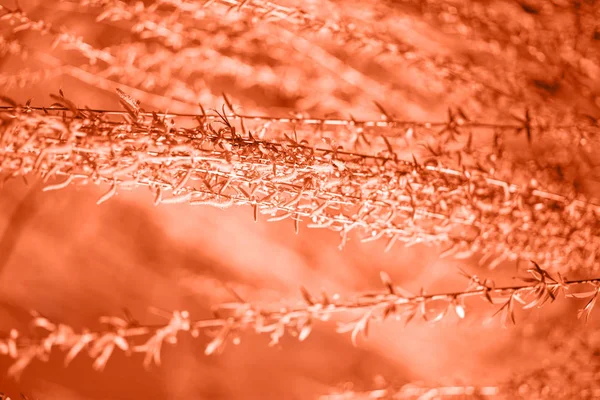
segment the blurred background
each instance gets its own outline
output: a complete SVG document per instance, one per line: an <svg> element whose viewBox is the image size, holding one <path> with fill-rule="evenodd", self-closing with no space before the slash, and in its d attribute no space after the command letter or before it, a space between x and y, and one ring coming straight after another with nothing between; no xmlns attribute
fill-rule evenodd
<svg viewBox="0 0 600 400"><path fill-rule="evenodd" d="M284 116L300 111L309 115L380 119L381 110L376 103L401 120L444 121L449 107L459 107L472 119L493 122L511 121L528 109L540 116L600 117L600 7L595 1L348 1L262 2L251 0L124 2L110 0L1 2L0 79L2 94L22 103L33 97L32 105L46 106L54 102L47 96L60 90L79 107L118 109L117 87L139 100L145 109L198 113L200 107L221 109L224 94L245 113ZM8 180L0 191L0 330L26 329L31 310L76 328L93 327L102 315L120 315L126 307L136 319L149 323L165 322L147 309L189 310L193 318L209 318L211 305L233 300L228 285L249 302L293 304L301 300L300 284L317 293L323 288L344 297L381 288L380 271L388 271L394 282L411 291L456 291L466 288L466 279L458 274L458 268L510 285L517 271L514 263L505 263L492 271L477 266L478 256L468 260L438 259L444 248L396 246L384 253L385 242L362 243L352 239L341 251L339 233L301 227L297 236L291 221L267 223L263 217L254 223L251 208L235 207L224 210L182 204L153 206L152 194L144 188L122 193L97 207L96 203L106 187L82 186L44 193L38 178ZM194 339L182 334L178 345L164 347L162 365L144 369L141 355L126 357L117 350L102 372L93 371L89 357L80 354L67 368L63 367L64 354L54 350L49 362L33 361L17 382L4 374L12 360L0 357L0 390L16 398L21 391L32 399L313 399L338 391L363 391L416 382L425 387L445 385L503 386L511 389L509 398L544 398L544 384L589 388L598 377L594 314L586 327L576 318L581 301L563 299L543 308L517 313L517 326L503 329L498 319L486 320L495 311L477 299L468 303L465 321L453 315L432 326L421 321L373 324L369 338L352 347L349 335L337 334L333 322L319 323L304 343L286 336L278 346L268 347L269 338L249 332L219 355L204 356L205 337ZM564 180L597 197L595 170L574 156ZM525 149L521 140L506 145L514 160L541 161L562 142L542 142ZM556 376L541 373L558 365L571 369ZM590 389L570 398L597 398ZM26 13L28 20L14 13L18 6Z"/></svg>

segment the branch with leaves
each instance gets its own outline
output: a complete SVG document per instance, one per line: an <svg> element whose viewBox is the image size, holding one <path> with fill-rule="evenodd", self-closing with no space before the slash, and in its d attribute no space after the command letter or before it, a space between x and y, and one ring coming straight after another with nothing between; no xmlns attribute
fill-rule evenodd
<svg viewBox="0 0 600 400"><path fill-rule="evenodd" d="M157 41L173 52L174 56L187 50L200 50L204 42L216 36L217 32L208 32L204 26L216 20L222 20L221 27L226 27L243 20L246 25L259 26L266 25L273 26L272 22L288 28L299 36L308 32L328 32L332 39L347 46L350 42L361 51L375 51L388 57L389 62L401 60L401 65L420 68L430 78L435 76L446 85L457 80L463 86L477 87L474 96L490 93L496 96L510 98L516 104L522 105L523 93L514 81L525 83L529 80L520 70L514 78L515 73L510 70L510 79L506 78L508 70L494 71L491 75L489 68L475 68L471 62L459 61L445 55L433 55L399 39L385 34L350 18L334 18L329 13L326 19L300 8L283 6L274 2L229 0L207 1L199 3L176 0L163 0L147 5L141 3L135 4L112 0L94 0L82 4L63 1L58 6L65 11L99 11L95 21L106 23L128 22L127 31L138 44L147 41ZM149 82L156 82L161 77L140 68L134 63L121 66L111 48L99 48L62 28L55 27L47 21L31 19L23 10L0 7L3 12L2 20L12 24L12 32L35 31L42 35L50 35L54 41L53 45L77 52L88 59L90 66L100 60L115 70L115 75L136 75L135 80L146 82L144 86L154 86ZM179 91L186 94L180 101L187 102L193 98L193 91L187 90L178 79L171 78L167 79L172 85L176 79ZM79 77L71 68L64 68L64 72ZM489 84L501 80L507 91L498 85ZM241 37L250 35L246 30Z"/></svg>
<svg viewBox="0 0 600 400"><path fill-rule="evenodd" d="M365 25L353 18L337 18L330 14L324 18L300 8L287 6L268 1L226 0L195 2L176 0L161 0L147 7L129 5L120 1L110 0L99 0L88 3L103 12L97 17L97 21L127 21L133 24L131 30L143 38L156 38L168 47L180 48L194 39L195 25L199 22L204 23L209 15L215 18L247 17L253 25L259 23L281 26L297 34L320 33L326 32L335 42L364 51L369 51L380 57L384 56L393 61L402 60L404 64L425 69L430 77L434 75L472 85L476 81L483 91L515 99L517 96L489 83L492 79L474 70L470 66L447 57L434 57L411 44ZM178 17L176 21L172 21L169 17L176 12ZM185 36L181 33L183 24L187 27ZM497 75L494 80L503 78Z"/></svg>
<svg viewBox="0 0 600 400"><path fill-rule="evenodd" d="M498 399L502 393L500 388L495 386L446 385L429 385L419 382L414 382L399 387L391 385L381 389L367 390L363 391L349 390L337 391L327 395L320 396L318 400L359 400L380 399L403 400L451 399L458 398L462 400L473 399Z"/></svg>
<svg viewBox="0 0 600 400"><path fill-rule="evenodd" d="M588 300L577 316L588 318L600 294L600 278L577 280L568 280L559 273L554 277L533 261L528 271L531 276L523 279L523 285L497 287L491 280L484 280L460 271L470 281L465 291L428 294L422 289L419 294L414 294L393 283L387 273L381 272L381 278L386 290L360 294L352 300L342 300L338 294L331 296L324 292L319 296L313 296L305 287L301 288L304 304L296 307L285 307L261 308L245 301L238 294L234 302L220 304L213 308L213 318L193 320L188 311L175 311L171 314L159 310L159 314L168 320L166 324L142 325L127 313L125 318L111 316L99 318L103 329L77 331L65 324L54 322L34 311L30 335L23 335L13 328L5 338L0 340L0 354L7 355L15 360L9 371L10 376L17 377L35 358L46 362L53 348L58 348L65 352L65 366L85 349L93 360L93 369L102 370L115 350L120 349L128 355L135 353L145 354L144 365L159 364L163 343L175 344L179 333L187 333L194 337L199 337L200 333L206 333L213 338L206 346L205 355L222 352L228 342L240 344L242 331L252 330L259 334L268 334L270 338L269 347L277 344L286 332L302 341L308 337L316 322L329 320L336 315L360 314L350 322L338 322L337 333L351 332L352 343L356 346L359 335L367 336L372 321L383 321L391 317L408 323L418 317L429 323L438 322L451 312L457 315L459 319L465 318L467 307L465 300L469 298L479 298L492 305L503 304L497 312L502 314L502 323L515 322L514 312L518 304L523 309L538 308L556 300L561 294L565 297L583 298ZM573 289L591 286L592 290L581 292Z"/></svg>
<svg viewBox="0 0 600 400"><path fill-rule="evenodd" d="M57 102L48 108L37 109L14 104L0 113L0 171L7 179L35 173L46 182L54 178L61 181L45 186L44 191L62 189L72 184L102 184L110 187L97 203L103 203L123 190L146 186L153 192L155 205L181 203L225 208L235 205L250 205L255 221L263 214L271 221L292 220L297 233L301 221L309 221L308 227L331 229L340 233L343 248L352 231L361 231L363 242L387 238L387 250L397 242L411 245L419 243L445 245L450 249L442 254L464 259L480 252L487 254L483 261L494 267L504 261L537 259L542 267L558 269L598 268L600 244L600 207L585 200L544 191L534 179L526 188L497 179L489 173L464 167L462 171L446 167L433 158L420 164L413 154L411 161L401 159L390 145L385 153L372 155L348 151L331 140L324 139L326 146L318 147L278 130L273 140L260 139L242 125L241 132L232 124L226 112L215 112L219 119L210 119L205 113L195 116L192 126L177 126L177 117L142 112L136 99L118 91L125 114L78 108L62 95L52 97Z"/></svg>

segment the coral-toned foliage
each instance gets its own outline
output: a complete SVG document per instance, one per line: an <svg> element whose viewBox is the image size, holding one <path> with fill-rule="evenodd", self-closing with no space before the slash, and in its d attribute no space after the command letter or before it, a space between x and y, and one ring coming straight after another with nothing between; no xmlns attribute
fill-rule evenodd
<svg viewBox="0 0 600 400"><path fill-rule="evenodd" d="M254 0L165 0L128 2L109 0L0 3L0 152L1 206L0 275L3 283L0 392L44 398L345 398L599 398L594 308L600 291L600 193L597 182L600 123L600 7L593 1L343 1L273 2ZM560 337L582 337L563 344Z"/></svg>

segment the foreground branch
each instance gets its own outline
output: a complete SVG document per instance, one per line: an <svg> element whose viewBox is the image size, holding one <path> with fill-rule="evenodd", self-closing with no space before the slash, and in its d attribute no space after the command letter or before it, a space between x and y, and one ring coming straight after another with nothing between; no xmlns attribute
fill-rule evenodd
<svg viewBox="0 0 600 400"><path fill-rule="evenodd" d="M110 187L97 203L103 203L125 189L147 187L153 192L155 204L184 203L192 205L208 205L224 208L236 205L250 205L255 221L263 214L271 221L292 220L297 233L301 221L309 221L309 227L330 229L339 232L344 246L353 231L358 231L364 242L386 238L388 251L396 242L412 245L417 243L445 245L450 249L443 254L463 258L482 252L492 268L504 261L537 259L542 267L552 269L598 268L600 249L600 207L579 199L544 191L534 179L526 188L500 180L481 170L465 168L461 171L443 166L437 159L430 159L420 163L414 158L410 161L401 159L390 145L387 152L371 155L347 151L330 140L325 141L328 146L318 147L280 131L274 140L258 139L251 131L239 131L226 113L215 112L219 119L211 121L205 114L197 115L193 127L177 127L177 119L142 112L135 100L120 91L121 103L128 112L117 120L109 113L77 108L63 96L53 96L62 111L15 106L0 113L0 171L6 179L36 173L46 181L60 179L43 190L58 190L73 184L104 184Z"/></svg>
<svg viewBox="0 0 600 400"><path fill-rule="evenodd" d="M358 318L348 323L338 323L337 333L351 332L352 341L355 346L360 333L366 337L371 321L383 321L390 317L410 323L417 316L428 322L437 322L452 312L462 320L466 315L465 299L477 296L492 305L503 304L496 313L502 313L502 323L515 322L515 308L518 303L524 309L542 306L557 299L561 293L566 297L583 298L589 300L578 316L588 318L600 294L600 278L581 280L567 280L559 274L555 278L535 264L528 270L531 278L523 278L524 284L497 288L493 282L463 273L469 280L469 287L464 291L428 294L422 290L417 296L394 284L386 273L381 274L382 281L387 290L359 295L353 300L341 300L338 295L330 297L324 292L318 299L301 287L304 304L296 307L259 308L235 295L239 301L220 304L213 308L214 317L194 321L187 311L175 311L171 314L160 313L169 320L166 324L152 325L141 325L128 314L126 319L118 317L102 317L99 322L105 327L97 330L84 330L78 333L68 325L55 323L34 311L31 325L31 336L24 336L14 329L0 343L0 353L16 360L9 370L9 376L18 377L27 365L36 358L47 361L53 347L66 351L65 366L84 349L94 359L93 366L95 370L102 370L115 349L120 349L128 355L135 353L145 353L144 365L160 364L162 343L177 343L178 332L186 332L197 338L202 331L214 337L205 348L205 355L221 352L229 341L239 345L241 332L248 330L270 335L270 346L277 344L287 331L301 341L308 337L316 321L326 321L337 315L359 314ZM576 292L572 290L582 286L592 286L592 291Z"/></svg>

